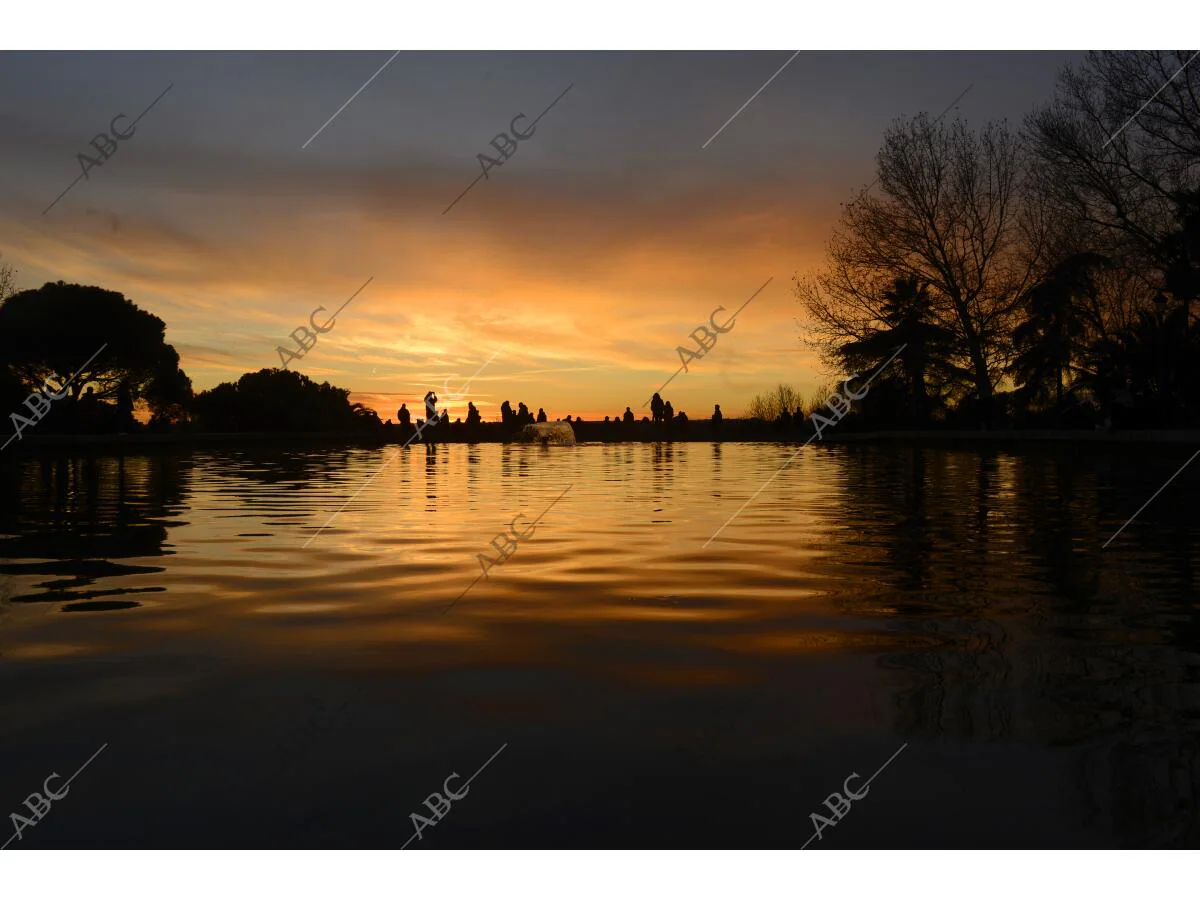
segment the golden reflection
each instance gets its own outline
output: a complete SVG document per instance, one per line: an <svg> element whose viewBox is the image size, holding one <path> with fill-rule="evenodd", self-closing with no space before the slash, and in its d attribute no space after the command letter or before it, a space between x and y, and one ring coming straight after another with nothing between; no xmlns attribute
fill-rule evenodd
<svg viewBox="0 0 1200 900"><path fill-rule="evenodd" d="M309 604L282 604L266 607L260 607L248 610L247 612L265 614L308 614L337 611L352 608L357 604L335 603L313 603Z"/></svg>
<svg viewBox="0 0 1200 900"><path fill-rule="evenodd" d="M16 660L32 660L61 659L71 657L82 657L88 654L96 654L97 646L84 644L48 643L39 644L11 644L6 646L2 656Z"/></svg>
<svg viewBox="0 0 1200 900"><path fill-rule="evenodd" d="M910 647L919 642L909 636L881 634L870 632L819 631L766 634L747 636L736 642L732 641L709 642L724 649L753 653L781 653L839 651L856 651L872 649L882 650L887 648Z"/></svg>
<svg viewBox="0 0 1200 900"><path fill-rule="evenodd" d="M208 651L226 662L277 667L301 679L324 665L389 688L460 677L494 691L473 710L482 715L501 708L562 710L548 696L561 689L572 704L615 685L651 697L664 686L702 694L722 685L828 684L831 695L865 680L880 686L878 730L938 741L1012 743L1069 758L1078 778L1072 796L1125 843L1186 842L1195 829L1173 803L1197 795L1194 759L1200 751L1200 693L1194 689L1200 634L1194 626L1195 543L1182 531L1122 554L1102 553L1098 521L1115 517L1106 457L1046 451L1028 455L954 449L810 446L705 550L704 542L792 453L788 447L731 444L722 446L587 445L551 451L495 445L444 446L395 455L383 450L236 450L96 460L21 460L0 478L0 522L13 603L110 603L122 593L155 591L153 607L44 616L35 626L5 620L3 662L74 660L96 662ZM538 524L535 532L443 617L442 611L480 572L479 554L496 555L491 541L520 513L534 517L569 485L572 489ZM852 728L834 703L821 726L837 737ZM354 502L306 548L302 545L330 515L361 489ZM170 678L172 664L146 663L146 680ZM1130 484L1126 489L1139 503L1161 484ZM521 705L532 683L545 692Z"/></svg>

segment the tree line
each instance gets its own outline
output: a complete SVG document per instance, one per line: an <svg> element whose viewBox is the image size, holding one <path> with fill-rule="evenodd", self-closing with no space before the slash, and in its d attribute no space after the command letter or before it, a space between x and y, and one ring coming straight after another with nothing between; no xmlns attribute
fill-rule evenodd
<svg viewBox="0 0 1200 900"><path fill-rule="evenodd" d="M300 373L279 369L262 369L197 394L180 365L179 353L165 340L165 323L118 292L94 286L53 282L36 289L16 291L14 269L0 264L0 408L5 416L23 412L22 401L50 379L57 387L74 376L63 398L54 402L54 414L37 433L96 433L189 430L205 432L336 431L368 430L381 424L375 412L348 400L350 390L314 382Z"/></svg>
<svg viewBox="0 0 1200 900"><path fill-rule="evenodd" d="M1188 66L1188 51L1090 52L1081 64L1062 69L1051 101L1029 113L1018 129L1001 120L972 129L961 118L941 123L922 115L897 121L885 132L877 158L878 189L861 192L844 206L819 273L794 279L796 297L808 314L809 341L831 373L869 373L904 346L861 405L862 416L881 426L982 425L986 426L1167 427L1200 424L1200 345L1191 305L1200 293L1200 65Z"/></svg>

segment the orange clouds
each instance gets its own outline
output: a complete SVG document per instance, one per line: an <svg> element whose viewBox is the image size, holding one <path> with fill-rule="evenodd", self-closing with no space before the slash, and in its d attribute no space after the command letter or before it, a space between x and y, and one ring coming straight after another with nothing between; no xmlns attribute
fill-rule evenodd
<svg viewBox="0 0 1200 900"><path fill-rule="evenodd" d="M645 172L636 182L610 175L574 179L562 173L506 172L479 186L446 217L439 213L464 173L434 166L421 171L362 171L317 182L301 169L272 172L257 190L240 178L246 196L172 191L169 197L144 197L121 213L89 214L66 208L54 223L17 224L12 254L55 278L92 283L121 291L163 319L197 390L279 362L277 350L318 305L333 311L371 275L375 280L339 315L336 326L294 367L310 377L343 386L388 419L404 396L415 402L448 375L466 376L495 350L500 354L492 369L471 388L485 417L494 417L503 398L545 407L552 418L570 414L599 419L638 405L680 365L676 348L718 306L733 311L770 275L775 278L713 351L667 389L677 408L704 415L718 402L732 415L757 392L783 380L810 390L819 378L798 345L789 277L793 270L816 263L835 207L813 213L790 199L781 176L763 174L712 185L693 177Z"/></svg>

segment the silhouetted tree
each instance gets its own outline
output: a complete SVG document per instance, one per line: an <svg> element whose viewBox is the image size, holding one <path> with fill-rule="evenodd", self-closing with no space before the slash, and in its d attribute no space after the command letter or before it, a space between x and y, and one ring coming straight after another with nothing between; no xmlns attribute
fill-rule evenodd
<svg viewBox="0 0 1200 900"><path fill-rule="evenodd" d="M1100 390L1131 391L1134 404L1157 417L1178 417L1189 404L1199 366L1192 340L1191 304L1200 292L1200 69L1190 64L1191 51L1090 52L1082 63L1062 70L1053 102L1028 115L1025 125L1032 158L1031 178L1039 197L1072 231L1085 235L1089 248L1110 258L1117 270L1130 274L1124 296L1113 296L1109 302L1120 314L1116 329L1101 322L1094 335L1092 380ZM1127 350L1133 358L1120 359Z"/></svg>
<svg viewBox="0 0 1200 900"><path fill-rule="evenodd" d="M16 282L16 271L11 265L4 263L0 263L0 301L1 303L17 291Z"/></svg>
<svg viewBox="0 0 1200 900"><path fill-rule="evenodd" d="M883 301L897 278L916 279L928 294L931 320L955 336L942 365L970 384L984 419L990 416L991 398L1006 361L1014 309L1030 280L1038 254L1022 228L1022 157L1017 139L1001 124L993 123L971 133L960 120L950 124L932 123L923 113L910 121L895 123L886 133L878 157L879 193L866 194L846 205L829 247L829 268L815 279L797 279L796 293L809 314L815 344L831 364L842 365L842 346L867 339L887 321Z"/></svg>
<svg viewBox="0 0 1200 900"><path fill-rule="evenodd" d="M381 427L382 423L376 411L359 402L356 402L350 405L350 409L353 414L361 425L365 428L370 429Z"/></svg>
<svg viewBox="0 0 1200 900"><path fill-rule="evenodd" d="M66 379L79 372L69 389L71 398L78 399L87 384L93 384L98 399L115 399L119 386L126 385L135 399L145 399L157 415L170 415L172 409L179 410L191 399L191 383L179 367L178 353L164 340L165 322L140 308L118 292L59 281L35 290L18 291L0 303L0 358L27 387L40 389L48 377Z"/></svg>
<svg viewBox="0 0 1200 900"><path fill-rule="evenodd" d="M29 392L25 385L0 356L0 410L4 411L1 415L5 415L24 400ZM10 264L0 263L0 305L17 290L16 283L16 271ZM4 340L0 337L0 347Z"/></svg>
<svg viewBox="0 0 1200 900"><path fill-rule="evenodd" d="M774 389L763 394L756 395L751 401L747 410L749 417L767 422L777 422L784 411L788 411L801 404L801 395L794 387L780 382Z"/></svg>
<svg viewBox="0 0 1200 900"><path fill-rule="evenodd" d="M293 432L354 431L371 430L381 425L374 411L348 401L349 390L335 387L327 383L317 384L299 372L273 368L245 374L235 383L223 383L196 396L192 406L196 422L202 429L211 431L254 432L274 431Z"/></svg>
<svg viewBox="0 0 1200 900"><path fill-rule="evenodd" d="M1164 269L1171 260L1162 238L1175 224L1182 193L1200 188L1200 68L1190 65L1180 70L1193 54L1186 51L1089 52L1081 65L1065 67L1060 75L1054 101L1027 116L1026 129L1038 193L1062 215L1093 235L1096 250L1131 267Z"/></svg>
<svg viewBox="0 0 1200 900"><path fill-rule="evenodd" d="M1086 326L1078 298L1095 295L1096 287L1091 275L1091 268L1108 264L1106 258L1093 253L1079 253L1058 262L1023 297L1025 319L1014 328L1013 337L1016 353L1011 369L1018 383L1026 387L1031 399L1045 401L1053 391L1055 409L1062 411L1064 386L1071 373L1072 364L1085 350Z"/></svg>
<svg viewBox="0 0 1200 900"><path fill-rule="evenodd" d="M953 351L954 333L932 320L928 291L915 277L896 278L891 289L884 292L880 312L881 327L873 329L862 339L845 344L839 349L843 369L868 378L899 351L896 361L905 376L909 401L909 415L912 422L926 422L930 413L927 380L933 369L945 374L946 368L942 363ZM893 373L881 373L882 377L891 378Z"/></svg>
<svg viewBox="0 0 1200 900"><path fill-rule="evenodd" d="M1138 423L1145 427L1179 424L1195 419L1196 405L1200 400L1200 387L1197 383L1196 366L1179 363L1179 355L1184 354L1188 360L1196 360L1200 354L1193 338L1185 348L1180 346L1184 315L1183 307L1174 307L1165 312L1142 310L1132 326L1097 342L1089 353L1089 372L1083 376L1084 381L1107 408L1124 407L1129 411L1140 410Z"/></svg>

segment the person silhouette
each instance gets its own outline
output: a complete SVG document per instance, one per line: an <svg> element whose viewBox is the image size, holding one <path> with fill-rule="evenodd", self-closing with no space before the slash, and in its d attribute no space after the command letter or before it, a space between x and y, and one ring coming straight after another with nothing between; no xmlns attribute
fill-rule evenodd
<svg viewBox="0 0 1200 900"><path fill-rule="evenodd" d="M481 417L479 411L471 401L468 404L467 418L466 422L467 426L473 428L477 426L481 423Z"/></svg>
<svg viewBox="0 0 1200 900"><path fill-rule="evenodd" d="M502 403L500 410L501 411L502 423L506 429L512 425L514 416L510 402L506 400Z"/></svg>
<svg viewBox="0 0 1200 900"><path fill-rule="evenodd" d="M715 434L720 432L723 417L720 408L719 404L714 404L714 411L711 418L712 425L712 429Z"/></svg>
<svg viewBox="0 0 1200 900"><path fill-rule="evenodd" d="M79 399L80 416L88 433L93 433L99 429L100 413L98 406L98 398L94 392L94 388L90 385Z"/></svg>
<svg viewBox="0 0 1200 900"><path fill-rule="evenodd" d="M437 413L436 408L438 399L436 395L433 391L429 391L424 398L427 416L424 426L417 430L420 432L427 428L438 428L443 431L447 430L449 426L448 414L448 410L443 409L441 413ZM445 426L440 429L439 426Z"/></svg>
<svg viewBox="0 0 1200 900"><path fill-rule="evenodd" d="M407 409L406 404L403 404L397 411L397 419L400 425L403 429L407 429L411 423L411 418L410 413Z"/></svg>
<svg viewBox="0 0 1200 900"><path fill-rule="evenodd" d="M519 402L518 407L516 424L522 426L533 423L534 419L527 406L523 402Z"/></svg>
<svg viewBox="0 0 1200 900"><path fill-rule="evenodd" d="M547 416L543 408L539 408L536 420L539 423L543 423L547 422Z"/></svg>
<svg viewBox="0 0 1200 900"><path fill-rule="evenodd" d="M634 414L632 412L629 406L627 406L622 418L623 423L628 424L633 424L635 420Z"/></svg>
<svg viewBox="0 0 1200 900"><path fill-rule="evenodd" d="M657 423L663 419L664 409L664 405L661 396L656 392L653 396L650 404L653 421Z"/></svg>
<svg viewBox="0 0 1200 900"><path fill-rule="evenodd" d="M669 424L674 417L673 406L668 400L662 408L662 415L664 422Z"/></svg>

